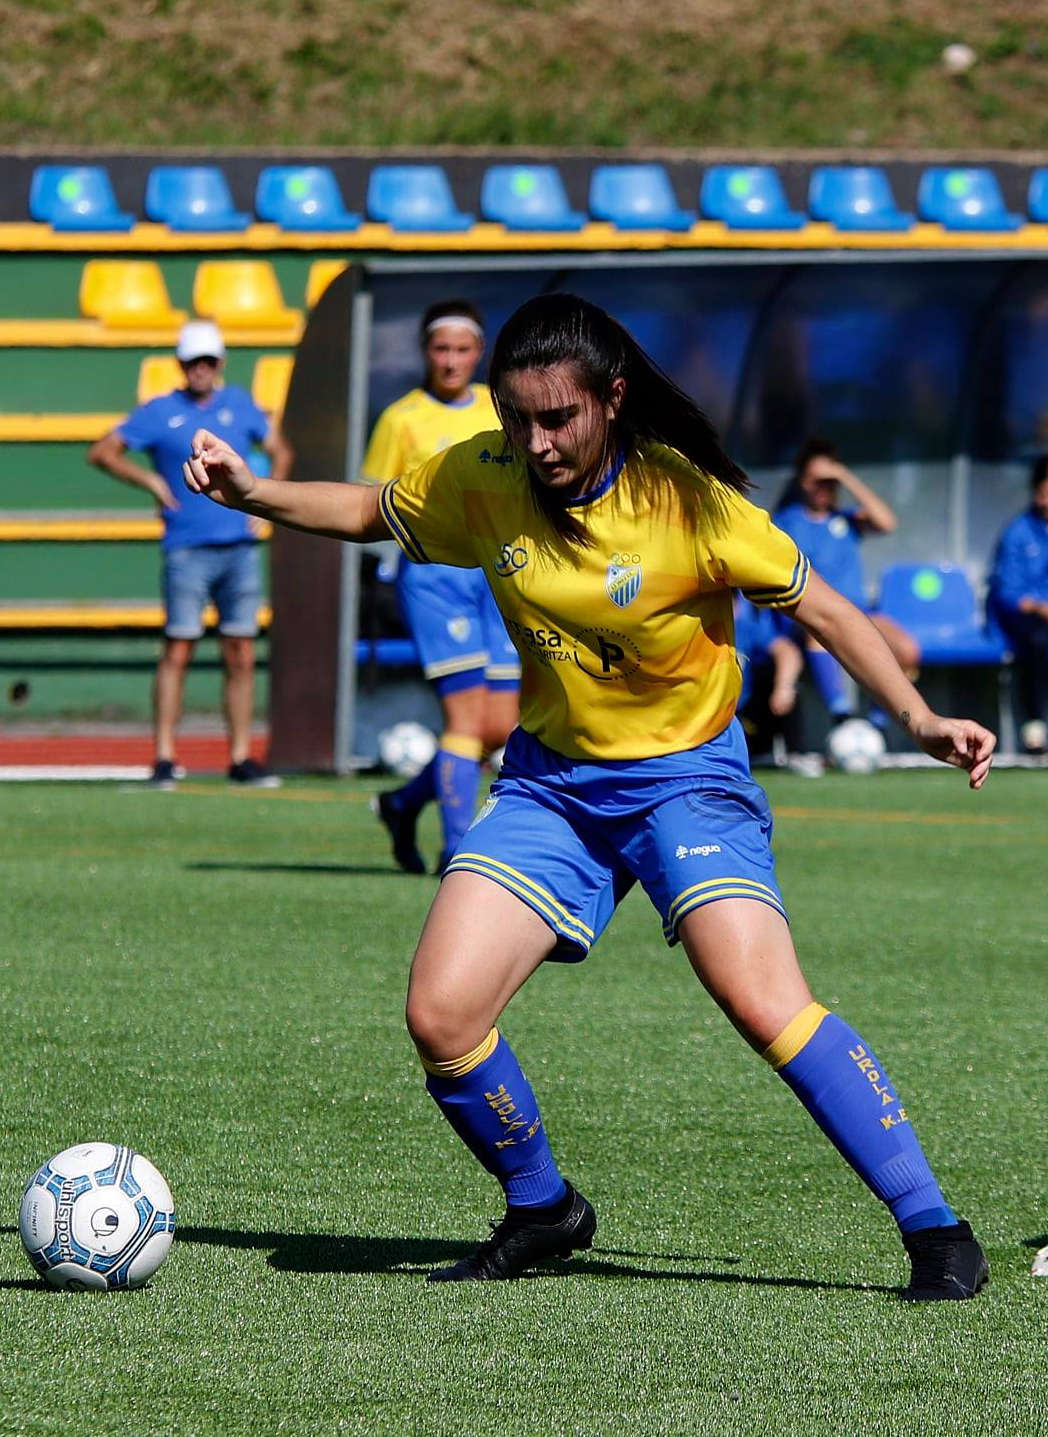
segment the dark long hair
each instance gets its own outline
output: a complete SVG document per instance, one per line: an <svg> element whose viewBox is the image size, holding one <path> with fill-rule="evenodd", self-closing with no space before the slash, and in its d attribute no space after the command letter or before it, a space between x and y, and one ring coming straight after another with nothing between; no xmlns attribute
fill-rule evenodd
<svg viewBox="0 0 1048 1437"><path fill-rule="evenodd" d="M614 446L627 456L650 441L669 446L685 457L695 468L743 493L750 485L746 475L724 452L713 426L694 402L653 362L623 326L597 306L572 294L552 293L535 297L520 306L499 331L492 354L489 381L496 410L507 433L513 430L514 416L504 391L505 375L518 370L547 370L558 364L570 364L579 383L603 404L610 401L613 382L622 377L626 389L610 434ZM585 528L548 488L532 478L532 492L537 505L562 535L583 546L589 542Z"/></svg>

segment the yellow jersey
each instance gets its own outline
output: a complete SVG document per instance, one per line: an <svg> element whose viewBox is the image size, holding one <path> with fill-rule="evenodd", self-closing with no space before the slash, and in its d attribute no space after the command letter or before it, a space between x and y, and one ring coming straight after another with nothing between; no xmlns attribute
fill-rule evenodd
<svg viewBox="0 0 1048 1437"><path fill-rule="evenodd" d="M698 471L675 450L656 444L635 453L571 508L594 542L586 549L561 537L533 500L525 462L498 431L478 434L383 487L380 499L383 516L404 553L414 561L483 568L522 662L521 727L567 758L634 759L682 751L712 739L730 723L740 693L741 671L734 645L733 591L738 588L759 607L793 606L805 591L809 562L767 515L730 487Z"/></svg>
<svg viewBox="0 0 1048 1437"><path fill-rule="evenodd" d="M474 384L469 386L469 401L461 403L444 403L422 388L414 389L386 408L376 422L362 464L362 477L366 482L383 483L413 469L435 454L478 433L499 426L487 385Z"/></svg>

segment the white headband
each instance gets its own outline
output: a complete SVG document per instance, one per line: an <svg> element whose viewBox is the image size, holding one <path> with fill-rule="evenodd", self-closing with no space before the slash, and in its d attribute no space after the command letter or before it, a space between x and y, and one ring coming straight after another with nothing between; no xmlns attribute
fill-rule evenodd
<svg viewBox="0 0 1048 1437"><path fill-rule="evenodd" d="M466 328L479 338L484 338L482 327L473 319L464 315L448 315L436 318L427 325L425 332L428 335L438 328L454 326Z"/></svg>

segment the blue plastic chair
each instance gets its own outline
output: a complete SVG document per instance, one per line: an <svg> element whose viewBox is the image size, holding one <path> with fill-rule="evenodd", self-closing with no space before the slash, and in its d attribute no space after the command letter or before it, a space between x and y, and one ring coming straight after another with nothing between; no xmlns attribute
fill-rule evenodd
<svg viewBox="0 0 1048 1437"><path fill-rule="evenodd" d="M33 219L50 224L57 231L128 231L136 224L136 217L119 210L107 170L103 167L43 165L34 170L30 186L29 211Z"/></svg>
<svg viewBox="0 0 1048 1437"><path fill-rule="evenodd" d="M211 166L157 166L148 175L145 197L145 210L150 219L167 224L172 230L181 232L242 231L251 223L251 216L235 211L229 187L222 170Z"/></svg>
<svg viewBox="0 0 1048 1437"><path fill-rule="evenodd" d="M945 664L1000 664L1006 653L998 637L987 634L972 587L963 569L947 564L900 563L886 567L882 575L879 608L894 619L917 639L926 662Z"/></svg>
<svg viewBox="0 0 1048 1437"><path fill-rule="evenodd" d="M799 229L807 223L806 215L790 210L778 172L771 166L750 166L716 165L707 170L703 177L700 193L700 208L706 217L721 221L731 228L752 229Z"/></svg>
<svg viewBox="0 0 1048 1437"><path fill-rule="evenodd" d="M592 172L589 191L589 209L593 218L610 222L622 230L659 229L682 231L689 229L696 221L696 214L680 208L667 172L661 164L597 165Z"/></svg>
<svg viewBox="0 0 1048 1437"><path fill-rule="evenodd" d="M1023 225L1023 218L1007 211L996 177L990 169L982 168L930 167L923 172L918 186L918 210L923 219L939 223L948 229L960 231L1012 231Z"/></svg>
<svg viewBox="0 0 1048 1437"><path fill-rule="evenodd" d="M587 216L571 209L560 173L554 165L525 165L506 164L490 166L485 172L481 186L480 207L483 219L501 223L513 230L580 231L587 222Z"/></svg>
<svg viewBox="0 0 1048 1437"><path fill-rule="evenodd" d="M878 167L864 166L821 166L814 169L810 179L808 202L812 219L831 222L841 231L902 231L911 229L916 222L915 215L899 211L886 173Z"/></svg>
<svg viewBox="0 0 1048 1437"><path fill-rule="evenodd" d="M389 224L396 230L417 232L421 231L460 232L473 227L474 215L458 212L447 176L442 167L434 165L379 165L372 170L369 180L366 203L368 214L375 220Z"/></svg>
<svg viewBox="0 0 1048 1437"><path fill-rule="evenodd" d="M346 209L335 175L330 168L314 166L268 166L260 172L256 188L255 208L259 217L290 231L349 231L359 227L362 217Z"/></svg>
<svg viewBox="0 0 1048 1437"><path fill-rule="evenodd" d="M1029 184L1027 205L1029 217L1033 221L1041 223L1048 223L1048 168L1037 168L1031 175Z"/></svg>

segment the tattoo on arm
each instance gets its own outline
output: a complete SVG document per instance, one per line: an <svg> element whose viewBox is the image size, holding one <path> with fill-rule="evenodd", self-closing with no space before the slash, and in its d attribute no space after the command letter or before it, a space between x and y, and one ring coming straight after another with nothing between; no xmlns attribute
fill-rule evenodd
<svg viewBox="0 0 1048 1437"><path fill-rule="evenodd" d="M908 728L910 720L910 714L908 710L902 710L899 715L899 722L904 728Z"/></svg>

